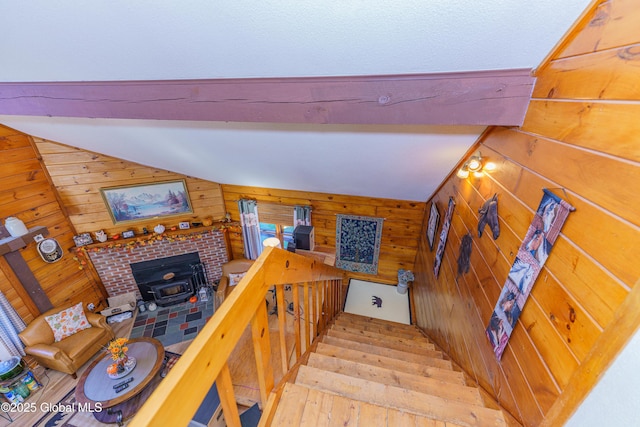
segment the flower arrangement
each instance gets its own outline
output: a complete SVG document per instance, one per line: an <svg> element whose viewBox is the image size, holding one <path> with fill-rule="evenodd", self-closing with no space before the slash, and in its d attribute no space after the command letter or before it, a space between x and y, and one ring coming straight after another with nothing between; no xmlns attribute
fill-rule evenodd
<svg viewBox="0 0 640 427"><path fill-rule="evenodd" d="M110 354L111 359L117 363L110 364L107 368L107 373L112 376L119 374L125 370L125 363L127 362L128 358L127 354L128 348L126 344L128 343L128 338L116 338L110 342L107 348L108 354Z"/></svg>
<svg viewBox="0 0 640 427"><path fill-rule="evenodd" d="M107 349L111 356L112 360L118 362L122 362L126 361L128 348L126 345L128 342L128 338L116 338L109 343Z"/></svg>
<svg viewBox="0 0 640 427"><path fill-rule="evenodd" d="M116 338L109 343L107 347L107 352L115 363L108 365L106 369L108 376L113 379L116 379L126 375L134 369L136 365L136 358L127 354L129 347L127 346L128 338Z"/></svg>

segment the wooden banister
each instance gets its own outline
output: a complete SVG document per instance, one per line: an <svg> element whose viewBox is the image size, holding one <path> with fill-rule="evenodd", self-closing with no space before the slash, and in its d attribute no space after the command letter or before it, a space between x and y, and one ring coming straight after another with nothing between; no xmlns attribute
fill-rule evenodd
<svg viewBox="0 0 640 427"><path fill-rule="evenodd" d="M227 361L248 325L251 326L252 340L257 367L261 403L264 408L269 395L274 387L273 363L281 363L284 375L290 369L285 334L286 327L284 293L284 285L292 285L296 351L296 360L300 359L304 347L305 352L330 321L341 309L343 271L310 258L276 248L267 248L250 268L232 293L228 296L130 423L130 427L163 425L186 426L194 415L215 380L228 426L240 425L232 383ZM280 352L283 356L280 361L272 361L268 317L265 300L268 290L275 285L278 309L278 317ZM303 306L305 320L301 323L299 286L303 286ZM306 336L302 341L301 333Z"/></svg>

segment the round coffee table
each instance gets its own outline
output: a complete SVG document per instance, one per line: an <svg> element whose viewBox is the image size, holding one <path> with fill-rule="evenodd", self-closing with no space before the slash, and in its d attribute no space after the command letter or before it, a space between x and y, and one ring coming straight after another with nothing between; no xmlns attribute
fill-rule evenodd
<svg viewBox="0 0 640 427"><path fill-rule="evenodd" d="M135 357L137 362L135 367L129 374L117 379L111 379L106 372L108 366L114 362L106 353L101 357L97 358L85 371L79 380L75 392L77 403L87 404L94 408L93 415L99 421L105 423L118 423L118 424L134 415L155 387L150 386L151 381L155 379L165 363L164 349L160 341L152 338L139 338L130 340L128 344L129 349L128 355ZM114 386L127 382L128 387L118 392Z"/></svg>

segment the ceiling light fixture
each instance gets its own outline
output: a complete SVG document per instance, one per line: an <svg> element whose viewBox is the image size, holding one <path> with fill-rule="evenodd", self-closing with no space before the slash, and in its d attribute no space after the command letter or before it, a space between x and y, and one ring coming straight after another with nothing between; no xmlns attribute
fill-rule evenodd
<svg viewBox="0 0 640 427"><path fill-rule="evenodd" d="M496 166L493 162L485 162L486 159L481 156L481 152L477 155L471 156L463 165L457 172L457 176L462 179L466 179L471 172L477 178L482 177L483 173L488 172L495 170Z"/></svg>

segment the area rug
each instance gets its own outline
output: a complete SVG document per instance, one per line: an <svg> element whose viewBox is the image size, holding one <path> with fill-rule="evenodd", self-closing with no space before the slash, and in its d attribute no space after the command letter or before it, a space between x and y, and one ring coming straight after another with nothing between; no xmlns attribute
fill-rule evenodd
<svg viewBox="0 0 640 427"><path fill-rule="evenodd" d="M33 425L35 427L103 427L106 425L117 425L115 424L104 424L95 419L92 412L87 410L76 401L75 392L75 387L56 404L46 405L52 409ZM166 364L162 371L153 379L141 394L150 395L152 392L175 364L180 356L179 354L165 351L165 356L167 360ZM125 420L124 425L128 424ZM42 403L39 407L43 407Z"/></svg>
<svg viewBox="0 0 640 427"><path fill-rule="evenodd" d="M377 274L383 222L383 218L345 215L338 214L336 225L336 267L349 271L373 274Z"/></svg>
<svg viewBox="0 0 640 427"><path fill-rule="evenodd" d="M411 324L409 301L409 293L401 294L396 291L398 287L379 283L365 281L354 279L350 279L349 284L344 311L349 313L391 321L406 324Z"/></svg>
<svg viewBox="0 0 640 427"><path fill-rule="evenodd" d="M131 332L130 338L149 337L157 339L162 343L164 347L181 342L193 339L201 330L214 313L214 302L212 297L207 301L199 301L194 303L188 302L177 304L167 307L160 307L156 310L152 311L138 312L135 318Z"/></svg>

